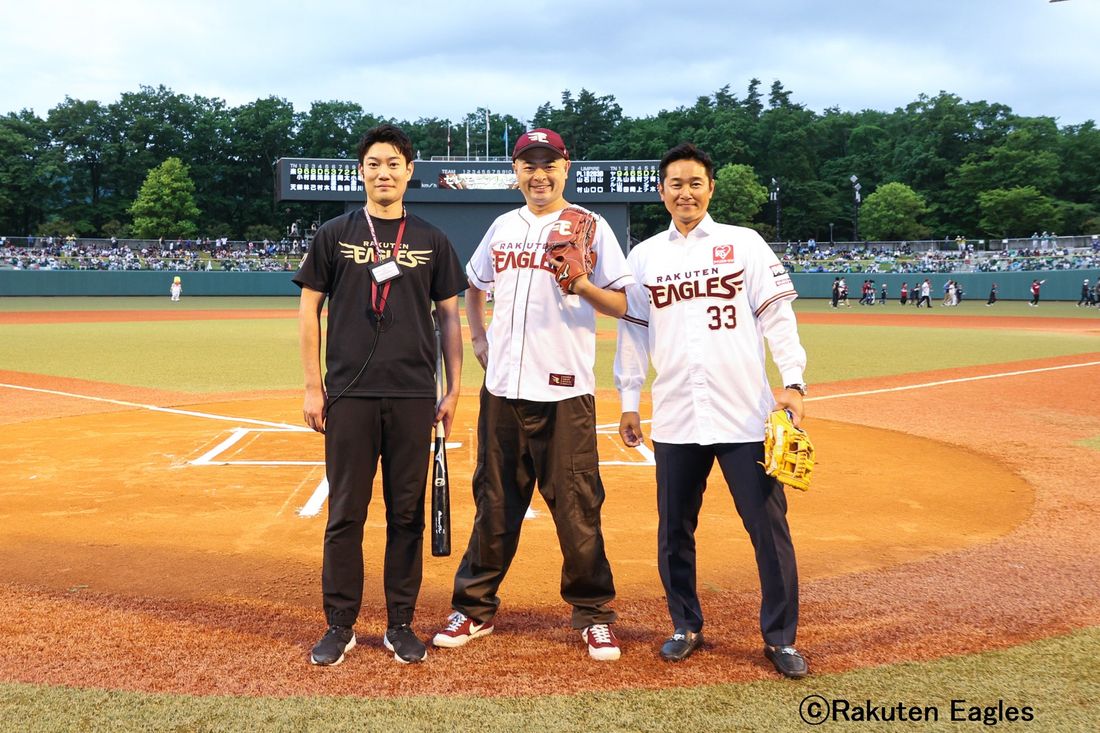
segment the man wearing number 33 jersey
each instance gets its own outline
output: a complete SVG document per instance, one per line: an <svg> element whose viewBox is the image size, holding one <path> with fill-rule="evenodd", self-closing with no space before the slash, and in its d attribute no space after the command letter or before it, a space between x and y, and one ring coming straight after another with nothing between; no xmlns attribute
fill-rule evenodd
<svg viewBox="0 0 1100 733"><path fill-rule="evenodd" d="M786 517L786 500L782 486L765 474L762 466L764 425L769 412L777 406L791 410L796 426L803 416L803 373L806 361L791 304L797 295L788 273L762 238L753 229L717 224L706 211L714 190L714 166L708 154L686 143L670 150L661 162L659 191L673 221L668 229L638 244L627 258L635 283L627 287L628 311L620 323L614 375L622 399L621 437L629 447L644 441L638 409L650 359L654 366L652 435L656 465L658 516L658 564L675 633L660 648L663 659L681 662L702 646L703 616L696 588L695 532L708 476L716 459L754 548L762 592L760 620L767 658L788 678L807 674L806 662L794 647L798 613L797 567ZM786 387L774 397L765 372L765 338Z"/></svg>

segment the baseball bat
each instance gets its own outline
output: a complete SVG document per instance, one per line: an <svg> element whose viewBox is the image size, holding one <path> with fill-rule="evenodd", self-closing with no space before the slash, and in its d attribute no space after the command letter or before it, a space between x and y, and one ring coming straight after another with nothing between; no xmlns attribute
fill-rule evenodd
<svg viewBox="0 0 1100 733"><path fill-rule="evenodd" d="M431 551L433 556L441 557L451 555L451 532L449 490L449 475L447 463L445 430L443 421L439 420L435 425L431 493ZM437 350L436 375L437 403L442 400L444 389L442 338L437 314L433 312L435 319L435 330Z"/></svg>

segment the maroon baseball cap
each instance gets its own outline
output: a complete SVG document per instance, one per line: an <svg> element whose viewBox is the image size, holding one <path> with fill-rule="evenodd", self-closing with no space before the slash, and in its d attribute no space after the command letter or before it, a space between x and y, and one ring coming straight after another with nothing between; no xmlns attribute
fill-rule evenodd
<svg viewBox="0 0 1100 733"><path fill-rule="evenodd" d="M544 148L552 150L567 160L569 159L569 153L562 139L558 133L546 128L536 128L521 135L517 140L513 150L512 159L517 159L522 153L535 148Z"/></svg>

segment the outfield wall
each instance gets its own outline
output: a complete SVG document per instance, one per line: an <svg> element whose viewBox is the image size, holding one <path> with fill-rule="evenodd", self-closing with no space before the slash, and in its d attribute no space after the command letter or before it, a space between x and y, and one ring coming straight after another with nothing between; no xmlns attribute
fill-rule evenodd
<svg viewBox="0 0 1100 733"><path fill-rule="evenodd" d="M291 282L292 272L118 271L30 271L0 270L0 296L168 296L172 280L177 274L181 277L185 296L295 296L300 290ZM1082 283L1087 278L1093 285L1100 276L1100 269L1079 270L941 274L914 273L900 274L863 273L795 273L792 277L801 296L808 298L829 298L834 277L846 279L851 300L858 299L863 279L874 279L878 296L884 281L887 285L889 300L897 299L902 282L907 282L911 288L927 277L933 285L933 300L942 299L944 282L953 278L962 284L966 299L985 301L992 283L998 283L999 298L1005 300L1025 300L1030 298L1030 285L1033 279L1044 279L1041 296L1045 300L1078 300Z"/></svg>

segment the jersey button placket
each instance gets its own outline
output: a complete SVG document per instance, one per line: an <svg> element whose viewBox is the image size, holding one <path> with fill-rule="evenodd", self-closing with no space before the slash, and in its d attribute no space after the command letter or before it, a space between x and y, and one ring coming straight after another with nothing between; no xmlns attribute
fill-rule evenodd
<svg viewBox="0 0 1100 733"><path fill-rule="evenodd" d="M708 382L707 365L711 357L710 340L712 335L709 329L705 298L695 298L684 303L688 311L686 322L695 325L689 331L687 358L689 362L689 382L692 396L693 418L698 442L706 444L705 434L709 432L707 427L714 418L711 402L711 388ZM699 270L710 263L704 261L703 254L708 248L705 239L689 236L684 261L689 265L691 270Z"/></svg>
<svg viewBox="0 0 1100 733"><path fill-rule="evenodd" d="M517 276L515 299L513 301L513 321L510 337L508 387L509 396L516 399L520 398L520 392L523 376L523 355L526 312L526 308L522 305L528 302L532 275L534 271L527 269L519 272ZM520 320L516 322L517 315Z"/></svg>

